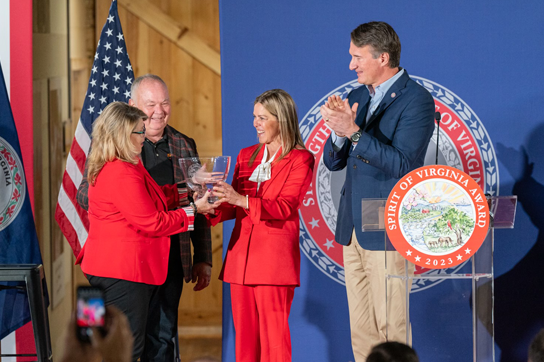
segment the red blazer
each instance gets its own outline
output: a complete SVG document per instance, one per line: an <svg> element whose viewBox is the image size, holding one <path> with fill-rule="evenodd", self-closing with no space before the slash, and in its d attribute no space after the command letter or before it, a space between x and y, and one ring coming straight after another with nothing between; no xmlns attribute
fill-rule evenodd
<svg viewBox="0 0 544 362"><path fill-rule="evenodd" d="M168 208L173 208L179 202L176 186L170 185L160 188L145 169L141 162L136 165L118 160L106 163L98 175L94 186L88 187L90 229L88 237L77 259L76 264L81 263L82 272L95 276L106 277L157 285L163 284L167 274L170 243L169 235L187 231L193 222L193 214L188 215L184 209L167 212Z"/></svg>
<svg viewBox="0 0 544 362"><path fill-rule="evenodd" d="M257 192L257 183L248 180L254 169L261 163L264 147L260 151L250 168L248 162L257 145L242 149L238 156L233 178L232 186L240 195L249 195L249 210L239 207L224 204L218 209L216 218L209 218L214 225L225 220L236 218L235 225L230 241L220 277L225 282L248 285L300 285L299 215L298 210L312 179L314 160L313 154L306 150L293 150L280 161L272 163L270 180L262 182Z"/></svg>

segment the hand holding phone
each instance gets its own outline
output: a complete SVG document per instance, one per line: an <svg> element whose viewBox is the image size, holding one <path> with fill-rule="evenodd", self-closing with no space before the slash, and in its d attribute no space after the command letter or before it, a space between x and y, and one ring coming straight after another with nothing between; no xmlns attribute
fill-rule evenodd
<svg viewBox="0 0 544 362"><path fill-rule="evenodd" d="M93 334L92 339L93 344L102 356L104 361L123 361L128 362L132 361L133 347L133 337L127 317L117 308L110 304L107 308L107 333L104 337L99 333Z"/></svg>
<svg viewBox="0 0 544 362"><path fill-rule="evenodd" d="M91 328L96 328L103 336L105 333L105 325L106 311L103 293L101 289L93 287L80 286L77 290L77 312L76 316L77 332L77 336L79 340L86 343L90 343L90 335L93 333Z"/></svg>
<svg viewBox="0 0 544 362"><path fill-rule="evenodd" d="M82 343L78 337L79 329L76 322L76 316L77 312L73 313L65 339L64 349L60 362L92 362L105 361L128 362L132 361L133 343L133 338L127 317L117 308L112 305L106 306L106 328L107 332L104 337L101 332L93 333L90 337L91 343Z"/></svg>
<svg viewBox="0 0 544 362"><path fill-rule="evenodd" d="M80 285L77 290L76 312L73 313L65 339L64 352L60 362L70 362L75 361L82 362L109 361L128 362L132 361L133 345L133 337L127 317L117 308L113 305L105 306L104 297L102 289Z"/></svg>

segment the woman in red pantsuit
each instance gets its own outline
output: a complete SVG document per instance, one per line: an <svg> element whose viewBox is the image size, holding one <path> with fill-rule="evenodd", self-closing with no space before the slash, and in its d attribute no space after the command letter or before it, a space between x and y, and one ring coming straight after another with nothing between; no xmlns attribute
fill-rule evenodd
<svg viewBox="0 0 544 362"><path fill-rule="evenodd" d="M232 310L236 335L236 358L238 362L291 361L291 346L288 320L295 287L300 286L299 208L311 181L315 158L304 146L298 124L296 106L289 94L282 90L276 89L263 93L254 102L254 125L260 143L242 150L237 157L232 186L222 182L214 188L214 195L220 196L221 206L215 210L216 217L210 217L212 224L235 218L235 225L228 248L220 278L224 281L230 283Z"/></svg>

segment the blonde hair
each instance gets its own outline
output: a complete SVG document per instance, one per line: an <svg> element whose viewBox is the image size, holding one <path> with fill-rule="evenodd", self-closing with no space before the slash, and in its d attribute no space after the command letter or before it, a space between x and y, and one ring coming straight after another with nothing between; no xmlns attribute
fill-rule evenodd
<svg viewBox="0 0 544 362"><path fill-rule="evenodd" d="M290 95L285 91L281 89L273 89L264 92L255 99L254 104L260 103L272 115L277 118L279 124L282 153L274 162L278 161L285 157L289 152L297 147L306 149L300 133L296 104ZM249 166L251 166L263 145L261 144L253 153L249 161Z"/></svg>
<svg viewBox="0 0 544 362"><path fill-rule="evenodd" d="M139 151L131 140L131 134L140 121L148 118L146 114L137 108L122 102L112 102L103 110L101 114L95 121L93 125L91 151L88 158L88 179L90 184L94 185L97 177L106 162L110 162L116 159L133 164L137 164L137 159Z"/></svg>

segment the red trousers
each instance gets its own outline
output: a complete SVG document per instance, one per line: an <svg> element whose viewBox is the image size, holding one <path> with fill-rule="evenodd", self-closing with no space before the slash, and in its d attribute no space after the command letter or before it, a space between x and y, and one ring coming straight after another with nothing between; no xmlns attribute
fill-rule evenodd
<svg viewBox="0 0 544 362"><path fill-rule="evenodd" d="M295 286L249 286L230 283L231 301L234 324L236 335L236 362L291 362L291 343L288 319L294 295Z"/></svg>

